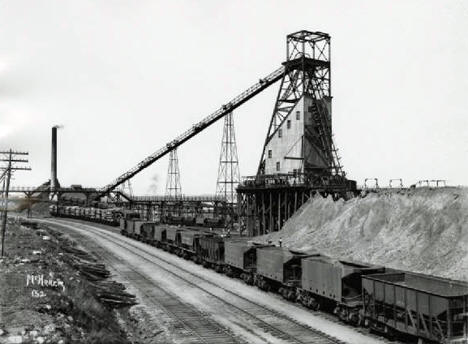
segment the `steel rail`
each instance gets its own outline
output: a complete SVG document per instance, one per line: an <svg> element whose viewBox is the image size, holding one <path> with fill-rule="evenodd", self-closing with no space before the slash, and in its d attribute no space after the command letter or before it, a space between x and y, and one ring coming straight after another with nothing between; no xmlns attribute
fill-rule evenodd
<svg viewBox="0 0 468 344"><path fill-rule="evenodd" d="M126 240L124 245L113 236L119 234L109 230L102 228L72 221L63 220L55 221L56 225L61 223L70 225L72 224L78 227L94 229L94 234L127 250L147 261L151 262L169 273L191 285L202 290L210 295L214 298L257 320L263 329L273 334L278 338L285 340L291 343L344 344L344 342L336 338L321 331L299 322L288 316L235 293L231 290L225 288L216 284L208 279L195 274L187 269L177 266L177 269L188 275L205 283L212 285L237 298L239 302L243 302L247 305L241 308L237 302L234 304L202 287L198 281L194 281L180 275L145 257L140 253L133 251L135 249L168 265L174 266L171 262L145 249L139 247ZM269 322L264 321L258 314L267 314L271 317L274 317L288 323L280 327L280 325L274 326ZM134 248L132 251L128 247Z"/></svg>
<svg viewBox="0 0 468 344"><path fill-rule="evenodd" d="M174 293L154 284L148 277L134 268L127 264L124 268L119 267L121 264L115 264L115 260L120 263L123 259L117 257L110 252L107 253L101 249L94 253L122 276L127 279L129 283L138 283L138 292L143 295L146 301L157 307L162 309L176 321L178 321L187 332L184 336L190 343L199 344L242 344L247 343L202 312L198 310L192 305L184 301ZM100 248L100 246L90 238L86 240L92 245Z"/></svg>

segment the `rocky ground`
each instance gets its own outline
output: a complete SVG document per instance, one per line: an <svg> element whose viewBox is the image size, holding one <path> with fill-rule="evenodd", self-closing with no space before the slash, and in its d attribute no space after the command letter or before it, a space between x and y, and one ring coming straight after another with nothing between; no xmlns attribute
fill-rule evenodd
<svg viewBox="0 0 468 344"><path fill-rule="evenodd" d="M390 267L468 281L468 189L460 187L448 188L420 188L391 192L370 193L364 197L354 198L348 201L336 201L318 196L311 199L286 223L281 231L257 238L257 241L272 241L277 244L280 238L284 246L319 251L332 256L385 265Z"/></svg>
<svg viewBox="0 0 468 344"><path fill-rule="evenodd" d="M9 219L5 243L5 257L0 259L0 343L146 343L140 322L141 313L131 310L130 306L136 303L132 295L125 291L123 285L110 280L109 271L73 242L58 232L43 225L38 226L34 223L19 223Z"/></svg>

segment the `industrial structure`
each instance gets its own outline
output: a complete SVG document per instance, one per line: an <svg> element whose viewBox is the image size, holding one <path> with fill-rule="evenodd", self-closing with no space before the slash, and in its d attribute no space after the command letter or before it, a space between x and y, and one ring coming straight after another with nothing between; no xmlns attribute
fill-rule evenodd
<svg viewBox="0 0 468 344"><path fill-rule="evenodd" d="M60 186L57 175L57 129L61 127L57 126L58 125L52 127L51 141L51 170L50 187L51 191L55 191L56 189L60 187Z"/></svg>
<svg viewBox="0 0 468 344"><path fill-rule="evenodd" d="M220 156L218 174L216 190L216 194L225 198L228 203L232 205L237 204L237 194L236 189L240 181L240 175L236 141L233 117L233 113L230 113L225 116L223 129L223 133Z"/></svg>
<svg viewBox="0 0 468 344"><path fill-rule="evenodd" d="M287 219L314 193L331 194L335 197L349 197L356 189L356 183L346 179L333 139L332 128L332 109L330 45L330 36L326 33L301 31L287 36L287 54L281 81L258 169L256 176L246 178L238 188L239 210L244 219L247 230L250 235L259 235L279 230Z"/></svg>
<svg viewBox="0 0 468 344"><path fill-rule="evenodd" d="M238 107L276 82L281 80L277 97L256 176L245 178L238 188L238 215L243 218L249 234L254 235L261 234L280 229L283 223L314 193L331 194L335 197L347 197L356 192L356 183L346 179L333 140L331 118L331 102L330 37L327 33L303 31L287 35L287 56L281 67L265 77L198 123L104 187L99 190L98 196L107 195L118 186L178 147L220 119L229 115Z"/></svg>
<svg viewBox="0 0 468 344"><path fill-rule="evenodd" d="M180 174L179 165L178 161L177 148L176 148L169 152L169 163L166 184L166 196L172 197L176 199L182 195L182 190L180 180Z"/></svg>
<svg viewBox="0 0 468 344"><path fill-rule="evenodd" d="M257 235L279 230L287 219L314 193L329 194L336 198L349 197L356 193L356 182L346 179L332 135L332 110L330 44L330 37L327 33L302 31L287 35L286 50L286 60L281 66L223 105L219 109L196 124L102 188L60 187L57 175L57 125L52 130L52 170L50 182L38 188L25 189L26 197L33 197L36 192L47 192L56 196L58 203L78 201L69 194L84 194L80 202L94 205L105 199L113 204L139 210L154 219L163 219L183 217L190 222L194 219L206 218L206 212L212 219L229 214L242 224L249 235ZM177 148L224 117L223 135L219 165L216 196L195 196L192 200L182 195L177 154ZM232 112L237 108L279 80L280 84L256 175L244 178L238 186L240 178ZM137 174L166 155L170 155L165 197L136 197L121 187Z"/></svg>

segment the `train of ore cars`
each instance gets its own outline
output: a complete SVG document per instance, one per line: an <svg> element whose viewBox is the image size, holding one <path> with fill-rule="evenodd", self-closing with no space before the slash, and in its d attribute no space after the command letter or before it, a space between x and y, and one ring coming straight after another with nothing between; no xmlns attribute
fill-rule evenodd
<svg viewBox="0 0 468 344"><path fill-rule="evenodd" d="M141 220L136 212L110 212L116 217L111 222L108 218L103 222L96 215L96 211L89 210L80 210L80 219L118 225L122 235L144 242L232 277L239 278L266 291L276 292L292 302L299 302L313 310L323 310L333 312L341 320L356 326L365 326L390 338L405 338L423 343L468 343L468 283L387 268L380 266L334 258L318 253L304 252L270 244L260 244L253 242L251 238L218 234L214 231L208 231L204 228L177 226ZM53 205L50 209L51 216L68 216L66 208Z"/></svg>

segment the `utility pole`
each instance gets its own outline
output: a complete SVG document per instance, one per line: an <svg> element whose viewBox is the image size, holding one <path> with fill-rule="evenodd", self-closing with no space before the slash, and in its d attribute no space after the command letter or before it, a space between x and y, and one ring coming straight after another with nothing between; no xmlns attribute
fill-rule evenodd
<svg viewBox="0 0 468 344"><path fill-rule="evenodd" d="M16 152L11 149L8 151L0 151L0 154L4 154L8 157L0 159L0 161L8 163L7 166L2 168L3 172L3 179L4 179L2 196L3 194L3 212L2 223L1 256L4 257L4 242L5 238L7 217L8 209L8 199L10 184L11 176L13 171L20 170L31 170L31 167L24 167L14 166L13 163L28 163L28 159L20 159L16 156L24 156L30 154L27 152Z"/></svg>

